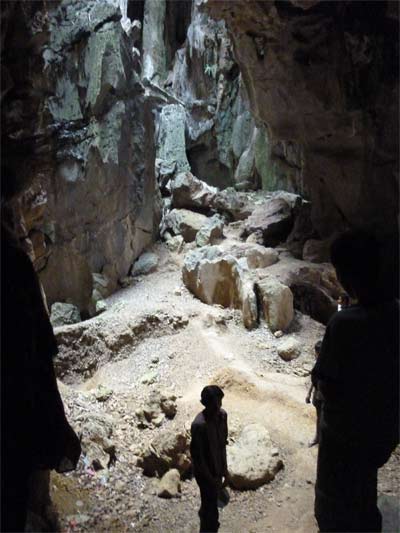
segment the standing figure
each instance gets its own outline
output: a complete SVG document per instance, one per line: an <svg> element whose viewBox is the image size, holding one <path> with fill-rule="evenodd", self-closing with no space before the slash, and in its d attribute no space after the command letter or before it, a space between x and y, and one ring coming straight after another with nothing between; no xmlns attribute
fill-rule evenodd
<svg viewBox="0 0 400 533"><path fill-rule="evenodd" d="M226 447L228 434L227 419L227 414L221 407L224 394L220 387L212 385L204 388L201 393L201 402L206 408L196 416L191 427L191 452L194 475L200 489L201 505L199 512L200 522L200 532L217 532L219 527L219 518L217 502L219 492L226 483L227 475Z"/></svg>
<svg viewBox="0 0 400 533"><path fill-rule="evenodd" d="M309 448L319 443L320 424L322 405L322 398L320 393L318 389L318 385L311 384L305 400L308 405L311 401L316 410L317 417L316 420L316 429L314 438L309 442ZM318 341L315 345L314 349L315 351L315 356L316 360L317 360L321 350L322 341Z"/></svg>
<svg viewBox="0 0 400 533"><path fill-rule="evenodd" d="M8 533L24 531L27 514L29 479L35 470L55 469L59 472L65 472L75 468L81 452L80 441L67 420L57 385L52 358L58 353L57 344L42 296L40 285L31 260L20 247L14 235L12 221L5 218L8 212L5 194L8 175L3 172L2 177L1 265L1 524L0 530Z"/></svg>
<svg viewBox="0 0 400 533"><path fill-rule="evenodd" d="M359 232L348 232L333 242L331 249L331 259L339 280L345 290L357 303L334 314L327 327L319 357L312 373L313 383L318 386L323 398L315 493L315 515L321 532L380 532L382 525L382 517L377 505L377 470L386 463L399 441L399 301L378 284L381 261L379 257L379 243L372 236Z"/></svg>

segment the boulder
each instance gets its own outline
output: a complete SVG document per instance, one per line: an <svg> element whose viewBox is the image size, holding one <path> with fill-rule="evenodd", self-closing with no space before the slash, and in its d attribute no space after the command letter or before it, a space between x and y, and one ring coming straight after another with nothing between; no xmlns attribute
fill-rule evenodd
<svg viewBox="0 0 400 533"><path fill-rule="evenodd" d="M213 208L222 213L227 213L234 221L243 220L250 216L254 208L251 204L246 194L238 192L233 188L229 187L219 192L213 197L212 204Z"/></svg>
<svg viewBox="0 0 400 533"><path fill-rule="evenodd" d="M195 240L198 231L206 224L207 218L205 215L187 210L188 209L173 209L164 217L164 224L166 229L170 229L174 235L181 235L186 242L191 242Z"/></svg>
<svg viewBox="0 0 400 533"><path fill-rule="evenodd" d="M256 489L264 484L273 480L276 474L283 466L283 462L279 459L277 450L273 446L268 432L265 427L259 424L251 424L244 427L237 441L232 445L227 447L227 459L229 475L229 482L232 487L236 489L243 490Z"/></svg>
<svg viewBox="0 0 400 533"><path fill-rule="evenodd" d="M171 236L167 231L164 236L165 237L167 246L170 251L178 253L181 252L184 246L184 242L185 242L182 236L180 235L175 236ZM168 238L166 237L168 234Z"/></svg>
<svg viewBox="0 0 400 533"><path fill-rule="evenodd" d="M115 455L115 447L111 440L114 424L112 417L106 414L92 413L86 412L75 418L75 430L82 435L82 451L88 465L92 466L96 470L102 469L107 467L111 458Z"/></svg>
<svg viewBox="0 0 400 533"><path fill-rule="evenodd" d="M177 469L171 469L163 475L160 481L158 486L157 495L162 498L172 498L179 497L181 492L180 474Z"/></svg>
<svg viewBox="0 0 400 533"><path fill-rule="evenodd" d="M248 329L252 329L258 326L258 312L257 299L254 287L254 283L247 281L242 284L242 314L244 326Z"/></svg>
<svg viewBox="0 0 400 533"><path fill-rule="evenodd" d="M283 198L276 197L268 200L256 207L245 223L242 235L242 238L246 238L252 233L257 232L261 232L263 236L263 244L266 246L275 246L286 240L293 226L293 220L292 209L289 203Z"/></svg>
<svg viewBox="0 0 400 533"><path fill-rule="evenodd" d="M174 431L169 430L159 434L139 451L139 455L137 465L143 469L143 474L150 476L163 476L166 472L172 468L177 469L181 475L186 473L189 469L191 465L189 450L189 435L186 430Z"/></svg>
<svg viewBox="0 0 400 533"><path fill-rule="evenodd" d="M319 284L306 281L295 281L289 285L293 294L294 302L294 307L304 314L311 316L313 319L326 325L329 321L331 317L337 310L337 304L336 300L332 298L327 289Z"/></svg>
<svg viewBox="0 0 400 533"><path fill-rule="evenodd" d="M183 280L187 288L204 303L221 305L225 307L241 308L242 304L241 287L242 283L241 276L241 270L236 259L230 255L224 255L218 246L207 246L189 253L185 258L182 274Z"/></svg>
<svg viewBox="0 0 400 533"><path fill-rule="evenodd" d="M196 236L196 246L200 247L208 245L213 245L219 240L223 238L224 221L219 215L215 215L208 219L206 223L199 231Z"/></svg>
<svg viewBox="0 0 400 533"><path fill-rule="evenodd" d="M304 244L302 256L303 256L303 260L312 262L317 263L330 262L330 250L331 240L327 240L309 239Z"/></svg>
<svg viewBox="0 0 400 533"><path fill-rule="evenodd" d="M249 269L264 268L270 266L275 263L279 260L279 255L277 251L272 248L266 248L256 244L254 244L246 250L245 255Z"/></svg>
<svg viewBox="0 0 400 533"><path fill-rule="evenodd" d="M53 327L58 327L71 324L77 323L81 321L80 313L78 308L72 304L59 302L55 302L51 307L50 321Z"/></svg>
<svg viewBox="0 0 400 533"><path fill-rule="evenodd" d="M294 316L293 301L293 295L289 287L272 278L267 278L257 282L257 288L262 306L264 317L268 325L272 332L279 330L286 330L289 326Z"/></svg>
<svg viewBox="0 0 400 533"><path fill-rule="evenodd" d="M191 172L182 172L173 179L171 183L172 206L176 208L198 208L209 209L213 198L218 191L218 189L208 185L194 176Z"/></svg>
<svg viewBox="0 0 400 533"><path fill-rule="evenodd" d="M172 394L168 394L162 393L157 390L153 390L150 394L143 407L136 410L135 414L138 420L138 427L143 428L159 427L166 417L170 419L174 418L177 411L176 400L176 396Z"/></svg>
<svg viewBox="0 0 400 533"><path fill-rule="evenodd" d="M100 384L95 391L95 396L96 400L100 402L104 402L108 400L113 394L113 390L107 387Z"/></svg>
<svg viewBox="0 0 400 533"><path fill-rule="evenodd" d="M132 270L132 275L135 276L147 274L154 272L157 268L159 260L158 256L154 253L150 252L146 252L139 257L133 265Z"/></svg>
<svg viewBox="0 0 400 533"><path fill-rule="evenodd" d="M303 258L303 248L305 243L308 239L312 239L316 235L311 218L311 203L307 201L303 200L300 207L297 210L292 231L289 235L285 244L294 257L301 259Z"/></svg>
<svg viewBox="0 0 400 533"><path fill-rule="evenodd" d="M301 343L297 340L293 338L288 337L281 341L277 348L278 353L281 358L286 361L290 361L297 358L301 352Z"/></svg>
<svg viewBox="0 0 400 533"><path fill-rule="evenodd" d="M247 260L244 256L249 247L242 243L231 246L226 250L221 246L207 246L186 254L182 275L186 287L197 297L205 303L218 305L242 310L243 322L247 329L252 329L258 325L258 312L257 299L254 287L254 283L249 276L247 270L240 263ZM228 253L231 248L232 254Z"/></svg>
<svg viewBox="0 0 400 533"><path fill-rule="evenodd" d="M258 244L263 246L264 241L263 239L263 235L261 231L255 231L255 232L249 235L246 239L246 243L253 244Z"/></svg>

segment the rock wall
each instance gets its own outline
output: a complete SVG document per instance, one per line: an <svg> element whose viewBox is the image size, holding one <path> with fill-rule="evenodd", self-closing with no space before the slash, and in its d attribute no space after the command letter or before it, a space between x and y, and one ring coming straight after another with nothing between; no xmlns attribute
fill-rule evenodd
<svg viewBox="0 0 400 533"><path fill-rule="evenodd" d="M275 2L271 0L233 2L226 0L210 0L202 6L213 18L225 20L234 48L234 53L248 93L253 117L267 127L271 142L282 143L285 149L293 152L286 161L293 170L300 173L300 182L312 203L312 219L322 238L328 236L334 231L350 226L370 226L380 233L394 230L398 211L398 96L399 7L397 2L347 1L342 2L296 1Z"/></svg>
<svg viewBox="0 0 400 533"><path fill-rule="evenodd" d="M3 100L4 138L13 151L7 160L31 187L19 201L23 231L33 244L33 254L49 303L68 300L78 305L83 312L88 311L92 290L92 273L101 273L108 277L114 289L119 278L126 276L134 260L155 237L158 225L158 207L154 171L154 129L151 104L146 97L137 70L136 54L132 50L135 36L126 34L122 26L119 2L90 0L56 2L24 2L10 3L4 40L3 64L11 86Z"/></svg>
<svg viewBox="0 0 400 533"><path fill-rule="evenodd" d="M170 151L169 158L164 157L165 125L162 113L159 120L160 132L157 142L162 181L166 173L171 175L181 167L183 159L197 177L210 184L224 188L232 186L238 189L256 189L261 187L272 190L283 188L293 191L299 191L299 176L298 167L287 164L287 149L270 142L267 130L262 123L255 121L250 111L248 96L237 64L233 57L232 46L224 22L214 20L201 11L201 0L182 2L168 1L162 4L149 0L145 5L143 25L143 79L153 88L162 89L164 95L175 99L173 105L180 105L185 112L174 113L171 134L185 130L185 139L179 133L179 145L176 141L176 154ZM182 158L182 151L187 155ZM146 44L150 39L152 44Z"/></svg>

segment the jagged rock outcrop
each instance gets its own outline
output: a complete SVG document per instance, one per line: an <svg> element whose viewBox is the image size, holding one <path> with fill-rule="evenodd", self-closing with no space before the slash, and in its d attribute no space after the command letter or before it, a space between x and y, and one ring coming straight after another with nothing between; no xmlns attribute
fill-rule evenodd
<svg viewBox="0 0 400 533"><path fill-rule="evenodd" d="M232 2L228 0L210 0L202 7L216 19L225 21L233 41L234 53L249 95L251 110L255 119L268 127L271 142L282 142L286 148L293 147L293 156L285 161L300 170L302 191L312 203L311 219L321 239L347 226L370 227L380 234L395 231L399 200L397 192L398 156L399 5L395 2L310 2L290 1L286 2L262 1Z"/></svg>
<svg viewBox="0 0 400 533"><path fill-rule="evenodd" d="M15 61L3 64L16 88L5 95L3 103L3 137L12 148L16 142L29 148L20 159L36 162L28 167L17 160L17 152L9 151L9 162L31 187L19 203L25 220L26 234L34 244L33 251L49 303L70 300L84 312L88 312L92 290L92 272L106 273L114 282L126 275L132 262L154 237L158 222L154 172L153 119L138 76L132 48L133 40L125 32L120 23L121 13L117 2L92 0L72 2L64 0L57 3L36 2L12 6L4 38L4 47L10 53L17 46L14 35L26 35L29 58L18 55Z"/></svg>

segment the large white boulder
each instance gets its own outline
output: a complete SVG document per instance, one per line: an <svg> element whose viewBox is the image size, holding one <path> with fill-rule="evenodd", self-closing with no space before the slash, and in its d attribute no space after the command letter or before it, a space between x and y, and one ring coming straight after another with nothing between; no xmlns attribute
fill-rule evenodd
<svg viewBox="0 0 400 533"><path fill-rule="evenodd" d="M184 283L189 290L204 303L211 304L218 304L224 307L241 308L242 304L241 290L242 286L241 273L241 269L237 261L233 256L227 255L222 255L221 250L216 246L208 246L186 255L182 275Z"/></svg>
<svg viewBox="0 0 400 533"><path fill-rule="evenodd" d="M227 447L227 459L229 475L229 482L232 487L241 490L255 489L274 479L275 475L282 468L283 463L279 458L278 450L273 445L268 432L265 427L260 424L251 424L244 427L237 441L232 445Z"/></svg>
<svg viewBox="0 0 400 533"><path fill-rule="evenodd" d="M176 469L172 469L166 472L160 481L158 486L157 495L162 498L172 498L179 497L181 492L180 472Z"/></svg>

